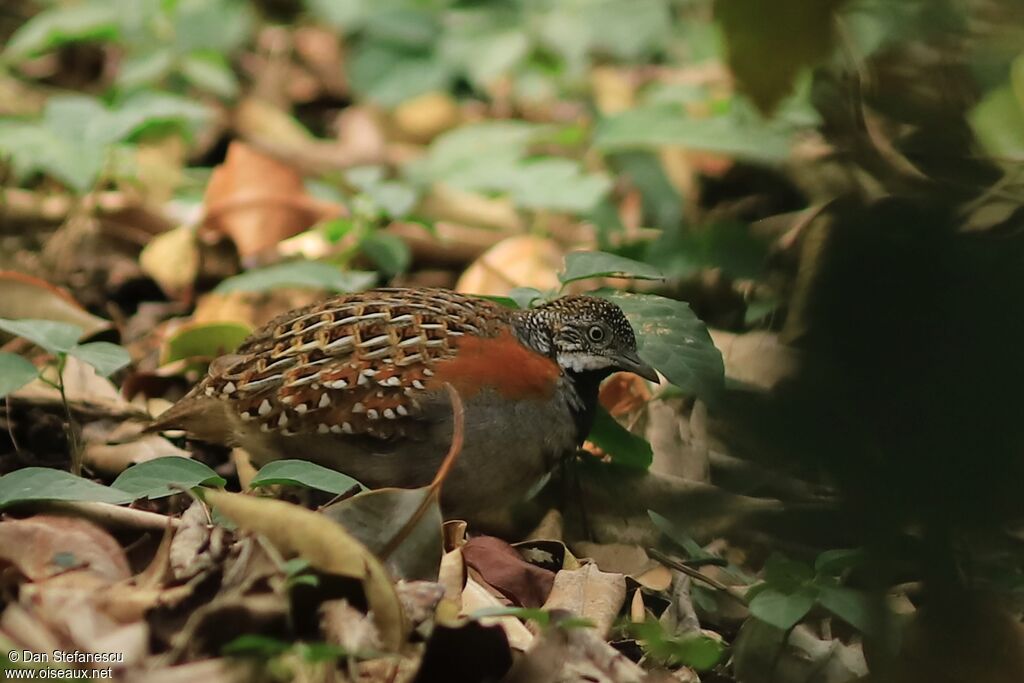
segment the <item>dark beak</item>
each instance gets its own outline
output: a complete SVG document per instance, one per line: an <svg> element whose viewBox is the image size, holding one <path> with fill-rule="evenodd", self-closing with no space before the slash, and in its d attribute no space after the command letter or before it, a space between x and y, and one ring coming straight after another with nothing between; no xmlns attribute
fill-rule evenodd
<svg viewBox="0 0 1024 683"><path fill-rule="evenodd" d="M618 357L619 365L620 369L636 374L643 378L655 383L660 383L660 379L658 374L653 367L643 362L636 352L625 352Z"/></svg>

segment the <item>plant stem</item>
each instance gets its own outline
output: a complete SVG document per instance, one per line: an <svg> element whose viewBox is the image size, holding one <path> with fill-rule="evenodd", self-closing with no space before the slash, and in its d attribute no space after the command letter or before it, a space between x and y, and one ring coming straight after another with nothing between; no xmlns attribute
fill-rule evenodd
<svg viewBox="0 0 1024 683"><path fill-rule="evenodd" d="M70 449L70 472L77 476L81 476L82 466L82 453L78 442L70 407L66 394L63 376L67 357L65 353L59 353L57 369L58 377L57 387L60 393L61 400L65 411L66 419L65 429Z"/></svg>

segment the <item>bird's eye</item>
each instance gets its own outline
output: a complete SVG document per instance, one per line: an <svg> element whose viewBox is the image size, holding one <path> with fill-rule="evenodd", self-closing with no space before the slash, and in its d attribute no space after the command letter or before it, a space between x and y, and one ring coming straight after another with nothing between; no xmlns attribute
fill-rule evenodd
<svg viewBox="0 0 1024 683"><path fill-rule="evenodd" d="M605 336L605 332L603 328L596 325L589 328L587 333L589 339L593 342L599 342L604 340Z"/></svg>

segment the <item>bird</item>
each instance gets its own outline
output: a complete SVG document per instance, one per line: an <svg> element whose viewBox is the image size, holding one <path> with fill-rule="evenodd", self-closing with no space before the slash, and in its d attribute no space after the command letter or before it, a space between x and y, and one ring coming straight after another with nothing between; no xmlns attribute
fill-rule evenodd
<svg viewBox="0 0 1024 683"><path fill-rule="evenodd" d="M448 384L458 393L464 408L463 447L442 486L441 505L446 518L465 518L518 503L562 459L577 452L592 426L601 382L615 371L629 371L657 384L659 374L639 357L635 334L621 308L606 299L583 295L568 295L529 309L514 309L485 298L432 288L380 288L331 298L282 314L251 334L234 352L215 358L203 379L182 399L156 418L147 431L183 430L193 439L244 448L257 466L282 457L304 459L347 474L371 488L390 487L414 488L429 485L452 443L454 418Z"/></svg>

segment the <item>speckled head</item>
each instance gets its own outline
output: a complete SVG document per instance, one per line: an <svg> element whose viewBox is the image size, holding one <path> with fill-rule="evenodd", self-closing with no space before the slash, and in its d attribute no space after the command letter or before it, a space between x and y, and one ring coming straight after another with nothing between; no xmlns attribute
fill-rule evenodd
<svg viewBox="0 0 1024 683"><path fill-rule="evenodd" d="M596 297L576 295L559 298L522 314L519 328L524 341L542 353L554 358L561 368L570 375L589 373L607 374L619 370L629 371L655 382L659 381L657 373L640 359L633 330L621 309L612 302Z"/></svg>

